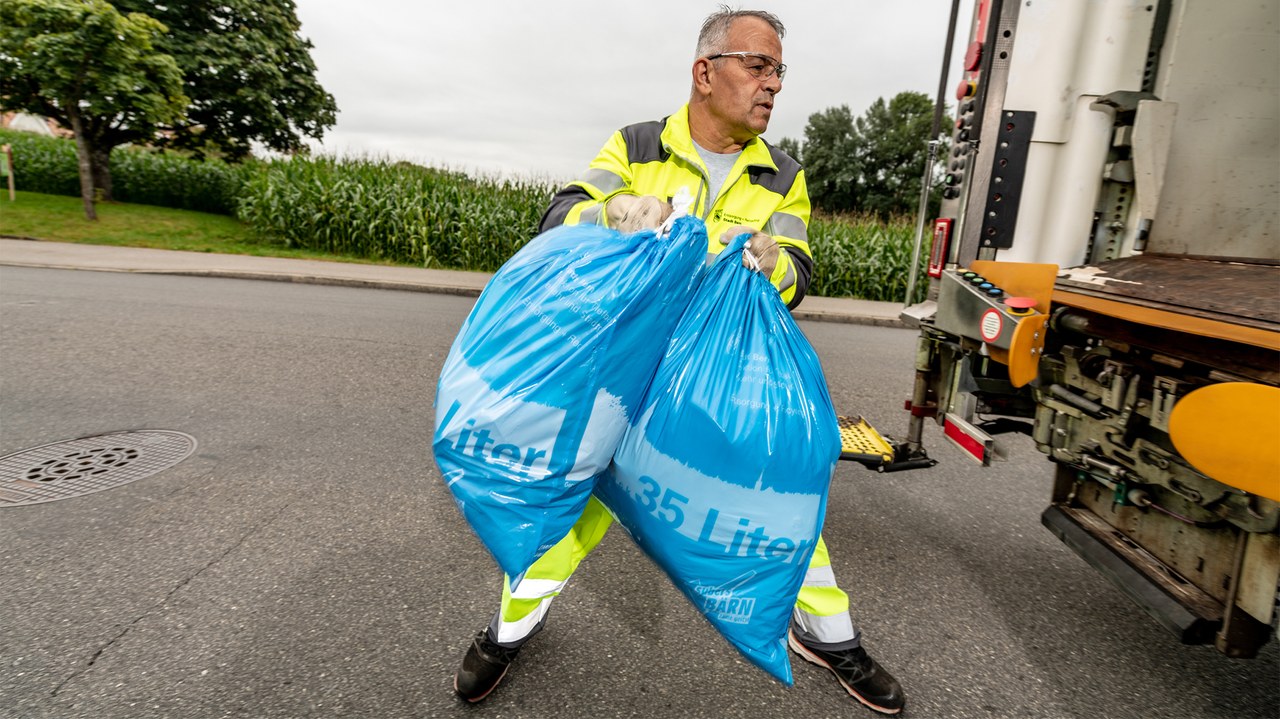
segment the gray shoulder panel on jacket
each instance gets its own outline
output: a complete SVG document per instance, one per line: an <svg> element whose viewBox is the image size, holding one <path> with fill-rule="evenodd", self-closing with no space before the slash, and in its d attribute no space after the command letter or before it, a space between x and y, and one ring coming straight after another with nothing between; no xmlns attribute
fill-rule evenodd
<svg viewBox="0 0 1280 719"><path fill-rule="evenodd" d="M629 164L637 164L665 161L669 155L662 146L661 134L665 126L665 119L660 121L651 121L635 124L625 127L621 131L627 148Z"/></svg>
<svg viewBox="0 0 1280 719"><path fill-rule="evenodd" d="M801 165L783 151L767 143L765 144L771 154L771 158L778 167L777 173L767 168L759 167L752 167L749 171L750 181L780 195L784 196L789 192L801 169Z"/></svg>

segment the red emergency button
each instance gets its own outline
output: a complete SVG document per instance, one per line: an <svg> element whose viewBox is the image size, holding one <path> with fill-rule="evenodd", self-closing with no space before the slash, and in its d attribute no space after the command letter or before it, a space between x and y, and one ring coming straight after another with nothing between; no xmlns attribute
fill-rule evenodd
<svg viewBox="0 0 1280 719"><path fill-rule="evenodd" d="M967 48L964 60L964 64L965 70L970 72L978 70L981 62L983 51L983 43L979 41L974 41Z"/></svg>
<svg viewBox="0 0 1280 719"><path fill-rule="evenodd" d="M968 98L973 97L976 93L976 83L969 80L962 80L960 84L957 86L956 95L957 100L962 101Z"/></svg>
<svg viewBox="0 0 1280 719"><path fill-rule="evenodd" d="M1003 301L1006 306L1010 308L1009 310L1010 314L1019 315L1029 314L1033 312L1037 303L1034 298L1026 297L1006 297Z"/></svg>

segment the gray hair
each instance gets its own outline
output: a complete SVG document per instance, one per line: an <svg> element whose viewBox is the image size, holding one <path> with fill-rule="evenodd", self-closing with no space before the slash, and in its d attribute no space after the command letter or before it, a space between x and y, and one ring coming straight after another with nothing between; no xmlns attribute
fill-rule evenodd
<svg viewBox="0 0 1280 719"><path fill-rule="evenodd" d="M701 28L696 49L696 58L705 57L730 50L724 46L732 23L740 18L753 17L762 20L770 25L780 39L785 37L785 27L776 15L768 12L756 10L734 10L726 5L721 5L720 10L707 17Z"/></svg>

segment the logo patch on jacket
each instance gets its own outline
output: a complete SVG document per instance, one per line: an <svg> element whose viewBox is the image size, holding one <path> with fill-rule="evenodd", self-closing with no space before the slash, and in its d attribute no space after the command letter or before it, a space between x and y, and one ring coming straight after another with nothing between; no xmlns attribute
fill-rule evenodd
<svg viewBox="0 0 1280 719"><path fill-rule="evenodd" d="M717 209L712 215L713 222L725 222L735 224L754 226L759 224L761 220L754 218L749 218L726 212L721 209Z"/></svg>

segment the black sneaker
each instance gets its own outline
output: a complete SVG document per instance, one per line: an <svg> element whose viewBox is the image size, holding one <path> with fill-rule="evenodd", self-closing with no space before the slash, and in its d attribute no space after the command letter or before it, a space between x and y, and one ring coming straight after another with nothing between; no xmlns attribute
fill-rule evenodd
<svg viewBox="0 0 1280 719"><path fill-rule="evenodd" d="M480 631L469 648L454 679L454 687L457 694L467 702L476 703L482 701L496 688L519 652L519 647L511 648L500 646L491 641L487 628Z"/></svg>
<svg viewBox="0 0 1280 719"><path fill-rule="evenodd" d="M850 650L831 652L807 646L801 643L793 632L788 631L788 644L791 649L809 662L829 669L850 695L872 710L885 714L898 714L906 703L900 684L860 647Z"/></svg>

